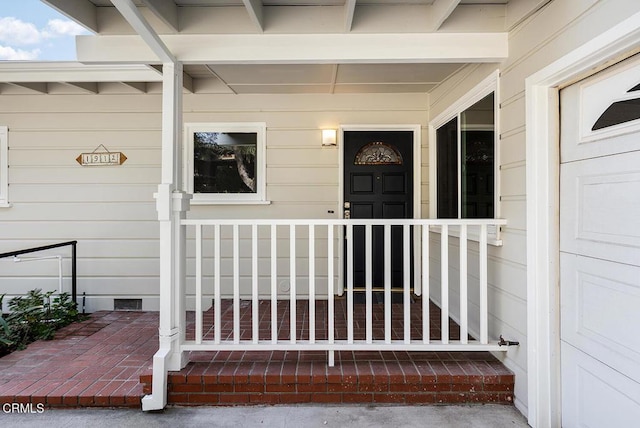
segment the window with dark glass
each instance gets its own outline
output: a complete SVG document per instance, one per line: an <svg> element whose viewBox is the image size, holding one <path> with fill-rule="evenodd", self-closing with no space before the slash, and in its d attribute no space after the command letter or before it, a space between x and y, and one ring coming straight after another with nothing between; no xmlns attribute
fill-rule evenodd
<svg viewBox="0 0 640 428"><path fill-rule="evenodd" d="M633 98L614 102L601 114L592 127L592 131L594 131L618 125L640 119L640 98ZM632 93L640 91L640 83L627 91L627 93Z"/></svg>
<svg viewBox="0 0 640 428"><path fill-rule="evenodd" d="M494 95L492 92L436 130L437 218L493 218L495 211L495 187L494 183L495 163Z"/></svg>
<svg viewBox="0 0 640 428"><path fill-rule="evenodd" d="M193 152L194 162L194 193L257 193L257 134L250 132L194 132L194 148Z"/></svg>

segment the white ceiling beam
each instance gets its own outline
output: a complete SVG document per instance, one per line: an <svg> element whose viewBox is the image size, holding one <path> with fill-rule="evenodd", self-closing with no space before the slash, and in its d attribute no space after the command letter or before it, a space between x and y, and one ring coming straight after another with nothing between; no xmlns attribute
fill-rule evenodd
<svg viewBox="0 0 640 428"><path fill-rule="evenodd" d="M221 78L215 70L209 65L205 65L205 68L216 78L229 89L232 93L237 94L237 93L225 80Z"/></svg>
<svg viewBox="0 0 640 428"><path fill-rule="evenodd" d="M142 39L158 58L163 62L175 63L176 59L172 53L162 41L155 31L143 16L132 0L110 0L120 13L139 35Z"/></svg>
<svg viewBox="0 0 640 428"><path fill-rule="evenodd" d="M178 9L177 5L174 1L164 0L142 0L143 4L149 8L152 12L166 24L172 28L177 32L179 32Z"/></svg>
<svg viewBox="0 0 640 428"><path fill-rule="evenodd" d="M47 94L48 92L48 87L47 83L41 82L6 82L15 86L27 89L43 94Z"/></svg>
<svg viewBox="0 0 640 428"><path fill-rule="evenodd" d="M98 93L98 84L95 82L60 82L69 86L80 89L87 93L96 94Z"/></svg>
<svg viewBox="0 0 640 428"><path fill-rule="evenodd" d="M276 64L369 63L499 62L508 56L508 33L445 33L371 34L349 33L345 34L289 34L191 35L183 34L162 36L162 40L171 51L175 52L179 61L196 64L222 64L226 63L247 64ZM77 36L77 49L79 61L87 63L158 63L157 57L139 36Z"/></svg>
<svg viewBox="0 0 640 428"><path fill-rule="evenodd" d="M128 87L136 90L141 93L146 93L147 91L147 83L143 82L124 82L123 80L122 84Z"/></svg>
<svg viewBox="0 0 640 428"><path fill-rule="evenodd" d="M435 0L430 7L428 31L437 31L448 17L451 15L460 2L460 0Z"/></svg>
<svg viewBox="0 0 640 428"><path fill-rule="evenodd" d="M262 0L242 0L245 7L246 8L251 20L256 26L260 32L264 32L264 20L263 15L264 11L263 7Z"/></svg>
<svg viewBox="0 0 640 428"><path fill-rule="evenodd" d="M75 21L87 29L96 33L98 32L97 15L97 7L88 0L40 0L44 3L71 19Z"/></svg>
<svg viewBox="0 0 640 428"><path fill-rule="evenodd" d="M183 89L190 93L194 93L194 85L192 76L188 74L183 72L183 77L182 81L183 85Z"/></svg>
<svg viewBox="0 0 640 428"><path fill-rule="evenodd" d="M520 0L518 1L509 1L506 6L506 19L505 30L511 30L521 22L536 12L552 0Z"/></svg>
<svg viewBox="0 0 640 428"><path fill-rule="evenodd" d="M357 0L346 0L344 8L345 8L345 32L350 32L352 28L355 13L356 3Z"/></svg>
<svg viewBox="0 0 640 428"><path fill-rule="evenodd" d="M59 62L35 62L23 63L6 61L8 62L0 62L0 82L41 82L45 81L74 82L114 82L123 81L158 82L162 81L162 75L155 70L143 65L88 65L77 63Z"/></svg>

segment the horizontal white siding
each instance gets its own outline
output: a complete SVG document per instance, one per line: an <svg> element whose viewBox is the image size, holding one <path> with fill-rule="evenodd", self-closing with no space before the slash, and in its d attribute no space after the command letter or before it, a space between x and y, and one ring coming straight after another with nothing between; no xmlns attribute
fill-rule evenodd
<svg viewBox="0 0 640 428"><path fill-rule="evenodd" d="M0 124L9 126L10 200L12 208L0 209L0 252L78 239L78 292L87 294L87 310L113 309L113 298L143 298L143 309L157 309L159 261L157 216L153 196L160 178L161 96L155 86L146 94L129 94L123 85L100 85L100 95L59 93L53 89L46 95L7 91L0 94ZM426 129L428 98L427 94L295 95L233 95L187 94L184 100L184 122L267 122L267 197L270 205L239 205L193 206L189 216L195 218L338 218L339 212L338 148L321 146L321 128L336 128L343 124L420 124L423 128L423 177L428 176ZM7 298L34 288L57 289L57 261L18 263L6 259L0 261L0 293L7 293ZM81 152L92 152L101 143L112 151L122 151L128 159L122 166L98 167L81 167L75 160ZM306 229L299 228L297 249L302 254L297 263L299 292L306 291L307 258ZM70 292L70 248L25 256L64 255L64 289ZM288 245L279 248L279 283L288 279ZM326 261L320 260L316 266L319 295L326 292ZM193 293L194 249L189 247L187 265L188 273L187 292ZM231 295L231 265L223 258L223 293ZM268 271L267 249L261 242L259 268L264 272ZM242 272L241 287L248 292L250 272ZM326 251L327 242L318 235L317 250L319 255ZM423 186L423 210L427 208L427 191ZM205 243L205 256L211 258L209 244L209 238ZM211 267L205 258L205 275L211 275ZM247 249L241 246L241 257L248 257ZM265 287L267 278L260 276L261 287ZM288 230L278 233L288 240ZM229 241L223 240L223 248L229 248Z"/></svg>
<svg viewBox="0 0 640 428"><path fill-rule="evenodd" d="M509 350L504 361L516 374L516 405L526 414L527 399L526 356L526 222L525 91L524 80L530 75L636 12L640 11L640 2L621 0L554 0L548 4L513 30L509 35L510 57L501 64L493 65L474 65L466 67L437 88L431 93L430 117L435 117L479 82L497 67L501 70L500 87L501 122L500 137L500 189L502 217L508 219L508 225L503 229L502 238L504 246L490 249L489 283L490 337L497 338L501 333L507 339L520 341L520 348ZM450 278L457 273L457 255L452 254ZM455 284L451 294L455 302ZM434 275L438 273L438 266L434 265Z"/></svg>

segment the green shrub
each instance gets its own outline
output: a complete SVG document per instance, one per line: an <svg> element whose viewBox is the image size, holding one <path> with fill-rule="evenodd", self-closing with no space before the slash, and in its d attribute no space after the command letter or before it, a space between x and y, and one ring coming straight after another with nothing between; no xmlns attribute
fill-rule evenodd
<svg viewBox="0 0 640 428"><path fill-rule="evenodd" d="M24 349L26 345L36 340L48 340L52 339L56 330L78 320L80 316L76 308L76 304L70 298L69 293L62 293L52 299L53 291L44 293L39 289L35 289L28 292L26 296L19 296L9 300L10 313L4 316L0 316L0 356L17 349ZM0 298L0 309L2 304L3 294Z"/></svg>

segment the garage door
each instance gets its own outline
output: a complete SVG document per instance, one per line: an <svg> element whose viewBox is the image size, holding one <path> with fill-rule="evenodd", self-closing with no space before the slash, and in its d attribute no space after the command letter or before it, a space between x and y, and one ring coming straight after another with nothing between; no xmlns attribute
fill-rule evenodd
<svg viewBox="0 0 640 428"><path fill-rule="evenodd" d="M562 417L563 427L640 427L640 59L634 57L561 90L560 211L560 275L561 331Z"/></svg>

